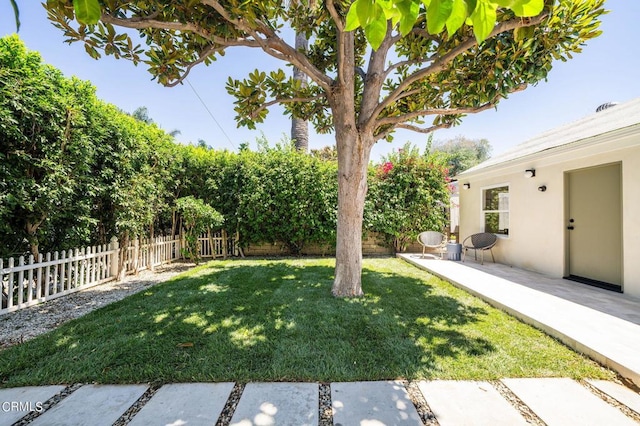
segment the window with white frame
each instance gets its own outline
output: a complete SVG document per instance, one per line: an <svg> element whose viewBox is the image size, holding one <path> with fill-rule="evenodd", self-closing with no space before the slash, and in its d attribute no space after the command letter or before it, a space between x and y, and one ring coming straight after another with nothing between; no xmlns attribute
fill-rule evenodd
<svg viewBox="0 0 640 426"><path fill-rule="evenodd" d="M483 218L484 232L488 232L496 234L509 235L509 188L507 184L502 186L493 187L483 189L483 205L482 212Z"/></svg>

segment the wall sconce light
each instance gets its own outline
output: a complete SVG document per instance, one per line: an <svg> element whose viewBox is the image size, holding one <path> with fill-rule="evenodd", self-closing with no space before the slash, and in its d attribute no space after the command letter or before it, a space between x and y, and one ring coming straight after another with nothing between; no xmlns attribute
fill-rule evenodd
<svg viewBox="0 0 640 426"><path fill-rule="evenodd" d="M524 177L527 178L531 178L536 176L535 169L527 169L526 171L525 169Z"/></svg>
<svg viewBox="0 0 640 426"><path fill-rule="evenodd" d="M538 191L543 192L545 192L547 190L547 186L546 185L542 185L538 187Z"/></svg>
<svg viewBox="0 0 640 426"><path fill-rule="evenodd" d="M464 183L463 185L465 189L470 189L471 185L470 187L470 183Z"/></svg>

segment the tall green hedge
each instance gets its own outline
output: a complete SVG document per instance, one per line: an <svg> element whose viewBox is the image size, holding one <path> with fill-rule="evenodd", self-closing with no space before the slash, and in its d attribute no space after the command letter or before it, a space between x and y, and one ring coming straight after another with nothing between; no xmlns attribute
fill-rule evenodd
<svg viewBox="0 0 640 426"><path fill-rule="evenodd" d="M224 226L229 233L239 232L243 245L264 242L279 242L287 245L291 252L298 253L308 244L334 245L336 236L337 164L331 157L311 156L299 153L290 144L282 143L272 148L263 140L256 152L244 149L237 153L179 144L157 126L139 121L96 97L95 90L89 83L66 78L57 70L42 63L38 54L27 50L17 36L0 38L0 256L4 257L106 243L114 235L124 240L135 236L175 232L177 200L191 196L212 206L224 216ZM441 229L444 224L442 203L447 203L446 170L440 158L428 152L422 154L408 145L370 167L368 196L365 212L365 229L383 234L390 245L400 249L419 232L426 229Z"/></svg>

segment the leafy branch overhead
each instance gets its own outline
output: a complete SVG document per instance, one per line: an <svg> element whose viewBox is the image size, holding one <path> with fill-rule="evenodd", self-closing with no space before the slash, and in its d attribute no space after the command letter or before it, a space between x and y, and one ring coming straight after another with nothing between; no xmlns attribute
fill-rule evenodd
<svg viewBox="0 0 640 426"><path fill-rule="evenodd" d="M544 0L356 0L352 3L346 18L346 30L351 31L361 27L364 31L367 39L373 48L377 50L382 43L387 31L387 22L390 21L393 28L397 27L401 35L406 36L413 30L414 26L419 20L421 12L426 15L426 29L429 34L436 35L446 30L449 35L453 35L465 25L473 27L475 37L479 44L488 38L495 26L498 16L498 8L509 8L517 17L535 17L543 11L544 5Z"/></svg>
<svg viewBox="0 0 640 426"><path fill-rule="evenodd" d="M339 2L294 2L287 6L284 1L250 2L231 1L228 7L215 0L163 2L146 9L123 1L110 1L101 7L98 0L73 0L73 8L68 7L70 0L47 0L50 18L68 37L68 42L81 41L90 55L97 59L103 53L146 63L155 80L169 86L180 84L193 67L201 63L209 65L227 49L241 46L257 49L297 66L311 78L311 84L302 86L280 70L269 73L257 70L243 80L227 80L227 91L236 98L237 124L251 128L265 120L270 106L281 103L289 115L311 121L319 133L335 131L328 94L339 76L340 55L344 53L336 44L336 34L354 34L355 105L367 110L356 111L360 123L373 130L375 139L390 139L394 129L401 128L424 132L457 124L463 115L494 107L502 98L546 78L554 59L564 60L580 50L583 42L599 34L597 17L602 13L603 0L573 2L568 0L550 1L536 0L356 0L346 8ZM283 21L310 36L311 43L307 54L295 51L280 35ZM116 26L138 30L148 46L136 45L127 33L117 33ZM430 125L424 125L426 116L435 116ZM84 24L76 28L72 24L73 17ZM368 53L367 42L378 50Z"/></svg>
<svg viewBox="0 0 640 426"><path fill-rule="evenodd" d="M345 31L351 31L362 28L368 41L375 50L379 48L387 31L387 22L390 21L392 27L396 27L404 37L409 34L418 20L422 8L427 13L427 29L430 34L439 34L446 28L448 34L453 35L464 25L473 26L476 39L480 43L489 36L496 22L499 7L511 9L517 17L533 17L539 15L544 7L544 0L354 0L347 13ZM84 25L97 24L101 15L99 0L73 0L76 19ZM16 10L15 1L11 0Z"/></svg>

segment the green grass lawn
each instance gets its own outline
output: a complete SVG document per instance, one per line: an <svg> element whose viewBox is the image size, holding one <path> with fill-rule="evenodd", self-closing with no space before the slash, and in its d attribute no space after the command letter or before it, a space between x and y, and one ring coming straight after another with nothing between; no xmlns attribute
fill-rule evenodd
<svg viewBox="0 0 640 426"><path fill-rule="evenodd" d="M336 299L331 296L333 259L214 261L196 268L167 282L86 315L34 340L0 352L0 383L7 386L85 382L112 383L208 381L342 381L396 379L494 379L506 377L535 377L612 378L612 373L547 336L445 282L398 259L365 259L362 285L367 296L356 299Z"/></svg>

